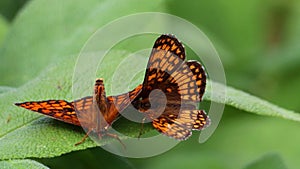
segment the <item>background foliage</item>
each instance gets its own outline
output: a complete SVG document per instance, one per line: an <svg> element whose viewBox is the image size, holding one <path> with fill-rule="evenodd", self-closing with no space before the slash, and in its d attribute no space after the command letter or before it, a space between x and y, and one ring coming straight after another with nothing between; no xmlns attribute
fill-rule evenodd
<svg viewBox="0 0 300 169"><path fill-rule="evenodd" d="M25 128L29 126L30 130L25 131L36 133L36 137L42 137L43 125L51 126L57 133L74 132L80 137L81 133L69 126L43 118L33 113L23 111L19 113L27 113L26 118L19 118L14 114L15 108L4 108L12 105L2 103L11 103L21 100L56 98L72 99L69 94L70 84L62 83L71 79L71 75L55 75L48 77L49 72L60 70L66 72L71 72L73 68L66 68L67 60L72 63L74 59L73 55L79 51L86 40L97 28L114 19L127 14L145 11L162 11L177 15L190 21L204 31L212 41L219 53L225 68L228 85L240 89L285 108L300 112L299 97L300 78L297 73L299 73L300 57L299 36L300 22L299 18L300 2L295 0L286 1L282 0L247 1L235 0L229 1L182 1L176 0L158 1L154 3L146 2L142 5L133 0L119 1L56 1L34 0L30 1L18 0L13 1L3 0L0 4L0 78L0 93L8 97L1 97L1 126L7 126L0 129L1 135L11 129L17 117L17 122L26 123ZM243 168L296 168L300 165L299 158L300 123L280 118L261 116L253 114L227 106L220 124L213 136L204 144L198 144L198 133L194 133L192 138L181 143L168 152L155 157L144 159L128 159L112 155L99 148L85 149L89 146L78 148L83 150L69 153L51 158L31 158L31 160L0 161L0 166L28 166L43 167L35 161L52 168L184 168L218 168L222 169ZM58 149L68 149L70 139L62 136L56 142ZM37 119L42 122L40 128L30 128L33 119ZM16 98L15 90L19 90L24 89ZM8 136L0 139L3 144ZM1 160L5 153L2 148ZM57 128L57 124L64 127ZM37 148L42 148L36 143ZM43 93L45 86L47 90ZM29 157L38 157L33 155Z"/></svg>

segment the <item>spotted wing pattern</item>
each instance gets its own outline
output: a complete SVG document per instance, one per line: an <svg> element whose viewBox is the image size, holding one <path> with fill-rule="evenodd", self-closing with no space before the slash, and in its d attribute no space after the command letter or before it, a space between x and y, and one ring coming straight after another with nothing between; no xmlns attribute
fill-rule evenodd
<svg viewBox="0 0 300 169"><path fill-rule="evenodd" d="M138 100L134 101L133 103L141 112L145 112L148 117L152 119L152 125L160 132L170 137L180 140L186 140L191 134L191 129L200 130L208 126L210 121L205 112L201 110L197 110L197 105L204 94L206 82L206 75L204 69L198 61L185 61L185 51L183 45L172 35L161 35L156 41L150 56L143 84L143 88ZM162 101L163 97L155 96L155 99L151 99L150 93L156 89L162 91L165 95L166 102ZM159 115L156 114L159 109L160 111L162 106L164 111Z"/></svg>
<svg viewBox="0 0 300 169"><path fill-rule="evenodd" d="M193 74L192 78L190 82L189 87L193 87L193 85L196 85L197 87L195 93L193 92L189 93L192 95L197 95L196 100L197 101L201 101L202 99L202 97L205 91L206 83L206 74L204 69L202 65L197 61L187 61L186 64L188 65L189 69Z"/></svg>
<svg viewBox="0 0 300 169"><path fill-rule="evenodd" d="M170 137L174 138L178 140L186 140L191 134L191 130L201 130L208 126L210 122L209 119L204 111L200 110L185 110L181 112L179 116L178 115L170 114L163 114L158 118L153 120L152 124L154 128L155 128L160 132Z"/></svg>
<svg viewBox="0 0 300 169"><path fill-rule="evenodd" d="M73 104L68 102L64 100L47 100L45 101L35 101L19 103L15 103L16 106L19 106L32 111L38 112L45 115L49 116L49 117L57 119L65 122L68 123L80 126L80 123L77 118L74 108Z"/></svg>
<svg viewBox="0 0 300 169"><path fill-rule="evenodd" d="M185 123L180 123L177 118L177 115L167 115L163 114L158 118L154 119L152 122L153 127L163 134L176 139L179 140L184 140L190 136L192 131L185 127Z"/></svg>
<svg viewBox="0 0 300 169"><path fill-rule="evenodd" d="M176 84L178 87L178 91L181 97L181 100L188 101L197 102L201 101L201 99L203 95L205 90L206 80L206 75L204 70L200 63L197 61L188 61L183 63L180 68L173 72L172 73L170 77L172 77L172 79L169 78L169 84Z"/></svg>
<svg viewBox="0 0 300 169"><path fill-rule="evenodd" d="M153 47L148 63L143 85L142 95L145 97L154 89L159 89L166 93L174 93L173 89L174 90L178 91L178 95L180 95L182 100L190 101L194 101L199 102L204 94L206 82L206 75L204 69L201 64L197 61L184 61L185 57L185 51L183 45L172 35L163 35L157 39Z"/></svg>
<svg viewBox="0 0 300 169"><path fill-rule="evenodd" d="M170 76L170 74L180 67L180 65L184 62L185 56L185 51L183 46L182 45L175 37L167 35L163 35L157 39L153 47L148 63L144 80L143 87L143 91L147 90L151 90L159 87L160 83L165 82Z"/></svg>

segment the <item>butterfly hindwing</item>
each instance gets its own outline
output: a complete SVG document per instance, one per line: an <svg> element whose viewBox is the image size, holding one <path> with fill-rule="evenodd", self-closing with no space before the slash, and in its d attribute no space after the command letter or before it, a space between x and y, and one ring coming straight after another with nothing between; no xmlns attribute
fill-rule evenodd
<svg viewBox="0 0 300 169"><path fill-rule="evenodd" d="M186 124L185 126L189 129L197 130L201 130L208 126L210 124L210 120L208 116L207 115L204 110L183 110L182 112L181 110L179 117L178 116L178 121L182 121L180 122Z"/></svg>
<svg viewBox="0 0 300 169"><path fill-rule="evenodd" d="M163 114L158 118L153 120L152 123L153 127L161 133L169 137L179 140L186 140L191 134L191 130L184 126L186 125L178 122L177 117L176 115L169 115Z"/></svg>
<svg viewBox="0 0 300 169"><path fill-rule="evenodd" d="M189 137L191 136L191 130L201 130L208 126L210 124L210 120L209 118L203 110L182 110L179 115L169 114L163 114L157 118L152 121L152 123L153 127L163 134L175 139L180 140L185 140Z"/></svg>
<svg viewBox="0 0 300 169"><path fill-rule="evenodd" d="M209 126L211 122L210 118L208 116L205 112L204 110L198 110L198 114L197 117L194 122L193 129L194 130L201 130Z"/></svg>

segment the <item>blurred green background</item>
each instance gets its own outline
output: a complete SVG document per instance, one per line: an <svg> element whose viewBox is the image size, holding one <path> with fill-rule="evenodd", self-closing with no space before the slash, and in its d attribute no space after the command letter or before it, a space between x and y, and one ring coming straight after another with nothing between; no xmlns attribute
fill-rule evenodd
<svg viewBox="0 0 300 169"><path fill-rule="evenodd" d="M285 108L300 112L299 95L300 78L299 74L300 60L300 1L294 0L260 0L244 1L240 0L224 1L219 0L213 1L204 0L200 1L188 0L188 1L170 0L158 2L164 5L164 9L159 11L167 12L186 19L199 27L211 39L219 54L224 66L228 85L240 89ZM36 160L52 168L157 168L206 168L221 169L244 168L299 168L300 144L299 123L278 118L266 117L251 114L226 106L221 122L212 137L203 144L198 144L198 134L196 131L191 138L181 143L171 150L159 156L142 159L129 159L113 155L99 148L88 149L84 151L74 152L53 158ZM22 21L22 15L26 15L26 8L36 1L16 0L0 0L0 42L2 46L0 57L0 64L1 86L18 87L35 77L42 69L44 64L51 60L37 51L40 59L36 67L21 61L17 63L7 62L14 57L20 57L5 53L7 48L19 49L13 45L7 46L12 38L26 38L11 34ZM112 9L104 9L107 11L111 10L119 4L110 0ZM25 69L38 69L28 76ZM48 26L39 25L46 35ZM34 49L37 44L23 44ZM94 16L104 20L106 16ZM50 46L49 50L55 50L56 46ZM64 22L54 26L61 26L68 23ZM72 6L66 8L62 2L62 8L72 9ZM57 32L58 35L62 35L66 32ZM99 2L100 6L108 2ZM44 1L46 5L52 1ZM132 13L140 10L132 9ZM42 16L47 22L47 16ZM67 35L60 38L68 38ZM35 22L31 22L34 27ZM80 51L81 46L77 46Z"/></svg>

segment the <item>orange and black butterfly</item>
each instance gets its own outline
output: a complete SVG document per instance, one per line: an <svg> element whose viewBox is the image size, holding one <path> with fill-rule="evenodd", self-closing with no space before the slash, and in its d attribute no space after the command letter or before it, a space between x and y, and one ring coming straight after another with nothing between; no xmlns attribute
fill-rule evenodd
<svg viewBox="0 0 300 169"><path fill-rule="evenodd" d="M55 119L68 123L79 126L81 126L87 130L87 133L81 141L75 144L77 145L83 142L87 137L90 132L97 133L99 138L105 135L118 139L122 143L119 139L117 135L106 132L111 125L117 118L119 116L119 112L123 111L139 93L141 90L142 86L140 85L130 92L115 96L110 96L106 97L103 79L97 79L95 83L94 90L94 96L88 96L78 100L72 102L68 102L64 100L56 100L34 101L19 103L14 104L29 110L41 113Z"/></svg>
<svg viewBox="0 0 300 169"><path fill-rule="evenodd" d="M132 103L139 111L145 113L145 118L150 119L154 128L163 134L178 140L186 140L191 134L191 130L199 130L203 129L209 125L210 119L203 110L198 110L198 104L201 100L205 90L206 82L206 74L201 64L197 61L185 61L185 50L182 44L172 35L161 35L156 41L153 47L148 63L142 88L142 90Z"/></svg>

